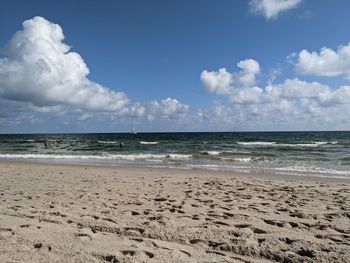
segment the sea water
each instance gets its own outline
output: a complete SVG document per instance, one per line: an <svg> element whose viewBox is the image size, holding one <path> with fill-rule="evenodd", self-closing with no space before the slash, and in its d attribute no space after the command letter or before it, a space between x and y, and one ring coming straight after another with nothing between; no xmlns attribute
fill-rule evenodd
<svg viewBox="0 0 350 263"><path fill-rule="evenodd" d="M169 167L193 169L195 168L227 171L268 173L340 177L350 177L350 132L218 132L214 133L147 133L129 134L125 133L107 134L46 134L0 135L0 159L22 160L65 163L141 166L154 167ZM119 146L122 141L125 147Z"/></svg>

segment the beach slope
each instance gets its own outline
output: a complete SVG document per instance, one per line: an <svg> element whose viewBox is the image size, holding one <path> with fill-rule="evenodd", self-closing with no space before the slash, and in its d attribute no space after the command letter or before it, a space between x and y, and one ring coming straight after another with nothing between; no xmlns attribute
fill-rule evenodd
<svg viewBox="0 0 350 263"><path fill-rule="evenodd" d="M300 177L279 177L195 170L61 165L8 162L0 162L0 262L350 262L350 180Z"/></svg>

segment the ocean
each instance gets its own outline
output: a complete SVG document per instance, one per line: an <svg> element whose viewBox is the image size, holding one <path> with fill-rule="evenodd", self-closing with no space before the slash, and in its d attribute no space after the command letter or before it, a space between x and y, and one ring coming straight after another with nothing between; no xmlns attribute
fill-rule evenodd
<svg viewBox="0 0 350 263"><path fill-rule="evenodd" d="M147 133L129 134L125 133L105 134L46 134L0 135L0 160L23 160L56 163L106 165L118 165L193 169L194 168L226 171L268 173L291 175L303 175L350 178L350 132L337 132L255 132L171 133ZM119 148L120 142L124 142L124 148Z"/></svg>

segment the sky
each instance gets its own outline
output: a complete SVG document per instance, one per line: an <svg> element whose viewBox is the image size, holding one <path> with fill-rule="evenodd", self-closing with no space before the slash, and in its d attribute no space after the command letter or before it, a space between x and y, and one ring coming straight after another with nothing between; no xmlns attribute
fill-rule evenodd
<svg viewBox="0 0 350 263"><path fill-rule="evenodd" d="M346 0L239 0L235 1L227 0L179 0L175 1L159 0L87 1L1 0L0 5L0 133L122 132L128 132L133 128L140 132L185 131L274 131L297 130L350 130L350 44L349 17L350 2Z"/></svg>

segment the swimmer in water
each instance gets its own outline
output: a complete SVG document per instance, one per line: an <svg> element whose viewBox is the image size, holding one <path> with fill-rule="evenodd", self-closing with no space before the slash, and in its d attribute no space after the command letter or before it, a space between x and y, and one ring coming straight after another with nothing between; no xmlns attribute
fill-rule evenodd
<svg viewBox="0 0 350 263"><path fill-rule="evenodd" d="M124 148L124 143L121 141L119 145L119 148L122 149Z"/></svg>

